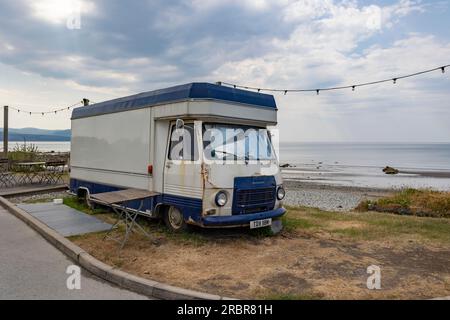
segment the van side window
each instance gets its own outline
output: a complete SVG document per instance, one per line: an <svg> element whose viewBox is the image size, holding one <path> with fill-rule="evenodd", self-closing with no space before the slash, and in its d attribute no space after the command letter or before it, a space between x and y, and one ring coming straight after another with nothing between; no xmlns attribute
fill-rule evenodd
<svg viewBox="0 0 450 320"><path fill-rule="evenodd" d="M198 160L198 154L197 149L196 138L194 132L194 123L189 123L184 125L184 129L176 129L175 125L172 126L171 130L169 147L168 160L175 160L194 161Z"/></svg>

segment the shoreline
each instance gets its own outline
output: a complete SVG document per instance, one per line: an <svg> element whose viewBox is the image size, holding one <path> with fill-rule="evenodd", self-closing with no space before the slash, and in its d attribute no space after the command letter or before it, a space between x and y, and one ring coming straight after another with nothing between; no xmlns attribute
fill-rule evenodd
<svg viewBox="0 0 450 320"><path fill-rule="evenodd" d="M400 173L392 175L384 174L383 167L371 166L355 166L317 162L309 164L300 164L292 162L281 168L283 179L287 192L285 205L313 207L329 211L346 211L353 210L362 200L375 200L406 188L423 189L429 189L439 191L450 191L450 169L433 169L417 168L395 167Z"/></svg>
<svg viewBox="0 0 450 320"><path fill-rule="evenodd" d="M408 174L417 175L422 177L437 178L450 178L450 171L438 170L432 170L428 171L424 170L401 170L400 169L399 174Z"/></svg>

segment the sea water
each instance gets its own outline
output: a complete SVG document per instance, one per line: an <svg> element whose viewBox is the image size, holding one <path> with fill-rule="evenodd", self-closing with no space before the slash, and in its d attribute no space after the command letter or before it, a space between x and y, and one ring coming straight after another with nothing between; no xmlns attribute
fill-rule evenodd
<svg viewBox="0 0 450 320"><path fill-rule="evenodd" d="M428 188L443 190L450 190L450 143L281 143L279 153L280 162L289 164L296 167L283 170L285 178L320 184L382 188L401 188L405 187ZM401 173L397 175L386 175L381 171L386 165L399 169Z"/></svg>

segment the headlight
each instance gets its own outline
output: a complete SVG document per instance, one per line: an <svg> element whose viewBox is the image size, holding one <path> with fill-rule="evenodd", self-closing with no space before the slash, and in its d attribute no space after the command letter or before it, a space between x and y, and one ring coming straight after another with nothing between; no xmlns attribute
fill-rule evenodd
<svg viewBox="0 0 450 320"><path fill-rule="evenodd" d="M277 190L277 199L279 200L283 200L285 196L286 192L285 194L285 188L284 190L283 186L279 186Z"/></svg>
<svg viewBox="0 0 450 320"><path fill-rule="evenodd" d="M215 202L217 206L222 207L226 204L228 200L228 197L226 193L227 192L221 191L217 193L215 198Z"/></svg>

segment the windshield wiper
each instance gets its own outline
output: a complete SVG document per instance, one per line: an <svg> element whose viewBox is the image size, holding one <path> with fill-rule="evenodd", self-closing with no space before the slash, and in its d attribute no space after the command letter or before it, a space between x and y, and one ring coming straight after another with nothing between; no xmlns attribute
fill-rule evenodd
<svg viewBox="0 0 450 320"><path fill-rule="evenodd" d="M218 152L229 155L234 156L236 160L243 160L248 161L250 160L249 156L239 157L236 154L220 150L215 150L215 152Z"/></svg>

